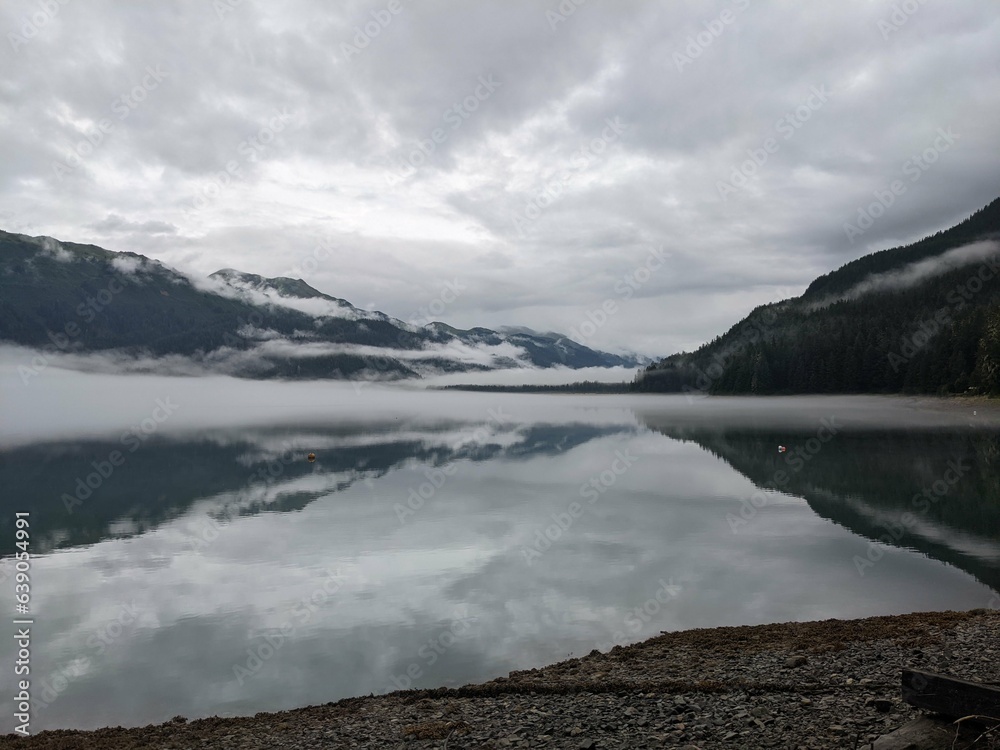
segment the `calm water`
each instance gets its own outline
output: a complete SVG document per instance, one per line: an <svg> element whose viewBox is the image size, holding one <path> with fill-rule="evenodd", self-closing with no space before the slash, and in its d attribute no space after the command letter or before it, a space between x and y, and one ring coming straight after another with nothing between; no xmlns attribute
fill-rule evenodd
<svg viewBox="0 0 1000 750"><path fill-rule="evenodd" d="M1000 442L996 412L920 405L905 399L704 399L421 393L317 384L292 385L55 374L5 403L0 472L4 492L0 547L8 566L13 549L13 512L31 510L34 555L32 673L36 710L32 729L140 724L184 716L248 714L415 686L458 685L683 628L991 606L1000 604ZM4 685L13 671L12 638L0 639Z"/></svg>

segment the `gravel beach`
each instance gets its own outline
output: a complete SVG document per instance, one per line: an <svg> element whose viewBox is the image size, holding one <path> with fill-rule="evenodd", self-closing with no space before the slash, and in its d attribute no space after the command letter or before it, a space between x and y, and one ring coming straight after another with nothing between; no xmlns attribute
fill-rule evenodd
<svg viewBox="0 0 1000 750"><path fill-rule="evenodd" d="M490 682L454 689L420 690L342 700L336 703L250 717L183 720L139 728L110 728L85 732L69 730L49 731L24 739L11 734L0 739L0 748L36 749L101 748L481 748L761 748L860 748L921 714L899 700L900 668L907 666L989 683L1000 683L1000 611L983 609L966 612L921 613L846 621L840 620L704 629L666 633L645 642L510 675ZM986 736L977 746L1000 747L1000 737Z"/></svg>

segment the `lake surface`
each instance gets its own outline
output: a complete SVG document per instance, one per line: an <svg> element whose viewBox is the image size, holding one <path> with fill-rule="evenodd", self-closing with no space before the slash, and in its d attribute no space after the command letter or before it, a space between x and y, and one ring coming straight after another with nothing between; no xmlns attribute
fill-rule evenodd
<svg viewBox="0 0 1000 750"><path fill-rule="evenodd" d="M466 684L647 638L663 630L1000 605L1000 420L995 409L898 398L709 399L432 393L325 383L255 383L217 379L123 378L52 371L28 388L6 381L0 450L2 578L11 570L14 511L31 511L34 729L143 724L183 716L250 714L405 688ZM0 640L5 686L15 657L10 637Z"/></svg>

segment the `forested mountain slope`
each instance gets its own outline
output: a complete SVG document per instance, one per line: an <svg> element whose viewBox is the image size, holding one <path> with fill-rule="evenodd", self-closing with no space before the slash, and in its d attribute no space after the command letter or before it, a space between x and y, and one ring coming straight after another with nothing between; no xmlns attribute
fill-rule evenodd
<svg viewBox="0 0 1000 750"><path fill-rule="evenodd" d="M867 255L813 281L801 297L759 307L724 334L691 353L674 354L640 372L632 386L640 391L729 394L899 392L1000 394L1000 221L1000 198L955 226L910 245Z"/></svg>
<svg viewBox="0 0 1000 750"><path fill-rule="evenodd" d="M113 252L94 246L0 232L0 341L66 354L95 355L128 369L180 372L219 372L246 377L394 379L447 372L522 367L631 367L646 363L636 358L597 351L553 334L542 334L526 329L508 332L479 328L463 330L431 321L406 322L380 312L358 308L347 301L321 292L300 279L266 277L225 268L204 279L194 279L139 254Z"/></svg>

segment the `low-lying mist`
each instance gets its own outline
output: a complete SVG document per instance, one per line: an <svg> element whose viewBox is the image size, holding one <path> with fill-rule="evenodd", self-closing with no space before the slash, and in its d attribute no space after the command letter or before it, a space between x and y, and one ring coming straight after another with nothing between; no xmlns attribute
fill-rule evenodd
<svg viewBox="0 0 1000 750"><path fill-rule="evenodd" d="M366 424L401 428L418 424L640 424L645 420L680 426L689 425L719 429L748 425L779 430L785 427L818 427L824 418L847 429L913 429L1000 428L1000 407L943 399L869 396L719 397L631 394L613 395L485 393L427 390L422 380L399 385L335 381L257 381L224 376L180 377L163 375L87 373L49 365L24 382L25 349L0 346L0 447L67 438L116 437L130 431L139 437L244 426Z"/></svg>
<svg viewBox="0 0 1000 750"><path fill-rule="evenodd" d="M872 275L840 294L834 295L817 303L812 307L824 307L841 300L852 300L870 293L886 291L900 291L920 284L929 279L962 267L997 257L1000 252L1000 242L992 240L984 240L952 249L940 255L911 263L898 270Z"/></svg>

